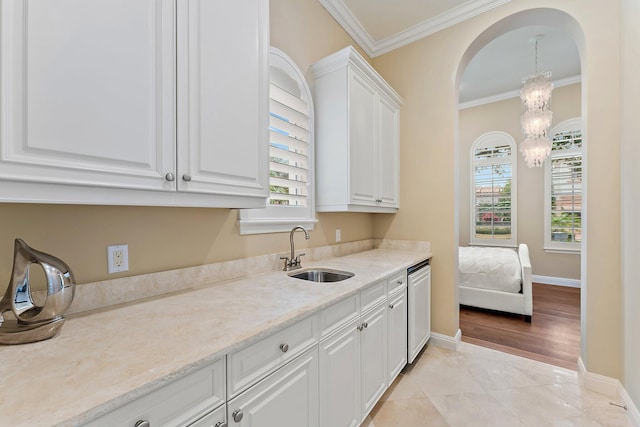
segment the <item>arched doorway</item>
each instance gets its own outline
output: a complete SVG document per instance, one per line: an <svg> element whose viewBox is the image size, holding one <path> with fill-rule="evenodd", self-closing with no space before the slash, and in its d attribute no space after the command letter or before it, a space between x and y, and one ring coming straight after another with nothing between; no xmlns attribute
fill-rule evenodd
<svg viewBox="0 0 640 427"><path fill-rule="evenodd" d="M457 69L456 82L457 96L459 96L461 83L465 71L475 56L496 39L507 37L511 34L521 33L528 29L534 33L546 28L563 34L573 42L578 55L580 63L584 63L584 35L577 21L565 12L555 9L541 8L522 11L507 17L496 22L481 33L472 41L463 55ZM457 234L460 241L464 240L465 234L465 217L469 221L469 205L465 206L464 199L470 200L464 193L464 187L469 181L469 176L464 173L465 163L464 158L469 156L469 150L462 147L456 150L457 156L455 163L459 169L457 173L461 200L458 204L459 229ZM586 300L586 271L584 267L587 241L585 231L583 238L581 255L575 255L578 277L582 278L581 309L581 355L585 356L587 339L586 330L587 307ZM518 240L525 243L531 239L532 233L539 233L537 239L542 242L536 245L538 258L542 259L545 255L542 241L544 237L543 230L538 231L520 222L525 233L520 233ZM520 199L523 206L519 206L519 217L523 212L531 214L537 212L542 216L543 194L538 201L530 197ZM518 99L513 104L516 117L511 135L520 141L519 118L521 111ZM544 181L543 170L534 171L530 173L525 170L530 176L530 182L538 181L542 190ZM460 127L461 120L459 118L456 144L459 146L464 137ZM584 110L584 96L580 98L577 116ZM583 94L587 92L584 83L579 90ZM586 147L587 140L585 126L584 143ZM484 132L504 129L483 129ZM525 73L516 78L526 77ZM521 236L527 232L530 236ZM549 253L550 257L558 257ZM542 225L544 221L537 221ZM535 264L532 260L534 267L535 275ZM585 175L587 169L585 164Z"/></svg>

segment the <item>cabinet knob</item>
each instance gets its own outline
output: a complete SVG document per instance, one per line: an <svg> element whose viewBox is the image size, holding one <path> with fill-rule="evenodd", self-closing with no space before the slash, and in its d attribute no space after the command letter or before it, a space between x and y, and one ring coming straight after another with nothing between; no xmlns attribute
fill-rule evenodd
<svg viewBox="0 0 640 427"><path fill-rule="evenodd" d="M228 426L226 422L222 421L221 421L217 423L216 423L214 427L226 427Z"/></svg>
<svg viewBox="0 0 640 427"><path fill-rule="evenodd" d="M173 173L170 172L166 174L165 177L166 180L171 182L175 180L175 177Z"/></svg>
<svg viewBox="0 0 640 427"><path fill-rule="evenodd" d="M192 179L190 174L183 174L183 178L182 176L183 181L188 182L192 181L190 180Z"/></svg>
<svg viewBox="0 0 640 427"><path fill-rule="evenodd" d="M235 410L232 414L232 417L235 422L240 422L243 418L243 413L241 409L237 409L239 410Z"/></svg>
<svg viewBox="0 0 640 427"><path fill-rule="evenodd" d="M390 304L389 307L390 309L394 309L394 304Z"/></svg>
<svg viewBox="0 0 640 427"><path fill-rule="evenodd" d="M377 204L378 203L382 203L382 199L376 199Z"/></svg>
<svg viewBox="0 0 640 427"><path fill-rule="evenodd" d="M279 347L282 352L285 353L289 350L289 348L288 344L284 343L281 343Z"/></svg>
<svg viewBox="0 0 640 427"><path fill-rule="evenodd" d="M367 328L368 327L368 323L366 322L364 322L363 325L364 328Z"/></svg>
<svg viewBox="0 0 640 427"><path fill-rule="evenodd" d="M364 327L362 324L357 326L358 331L362 331L364 328Z"/></svg>
<svg viewBox="0 0 640 427"><path fill-rule="evenodd" d="M139 420L135 423L134 427L150 427L151 425L149 421L147 420Z"/></svg>
<svg viewBox="0 0 640 427"><path fill-rule="evenodd" d="M399 285L403 284L404 282L402 280L398 280L397 283Z"/></svg>

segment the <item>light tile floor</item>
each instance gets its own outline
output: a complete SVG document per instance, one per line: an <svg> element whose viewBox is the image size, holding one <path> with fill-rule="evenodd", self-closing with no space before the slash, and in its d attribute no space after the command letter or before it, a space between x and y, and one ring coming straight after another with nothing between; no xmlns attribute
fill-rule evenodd
<svg viewBox="0 0 640 427"><path fill-rule="evenodd" d="M532 360L461 342L458 351L452 351L430 345L424 350L419 359L403 371L360 427L485 426L497 427L542 426L631 426L624 410L609 403L619 403L616 398L587 390L579 385L577 372Z"/></svg>

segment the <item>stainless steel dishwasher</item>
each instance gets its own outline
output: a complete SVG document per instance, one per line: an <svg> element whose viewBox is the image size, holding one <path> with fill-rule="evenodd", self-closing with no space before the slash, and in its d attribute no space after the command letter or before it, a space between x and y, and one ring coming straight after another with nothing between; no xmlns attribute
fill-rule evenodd
<svg viewBox="0 0 640 427"><path fill-rule="evenodd" d="M431 312L430 308L431 298L431 274L430 269L431 259L427 259L416 264L407 269L408 282L408 363L412 363L425 345L430 337L431 333Z"/></svg>

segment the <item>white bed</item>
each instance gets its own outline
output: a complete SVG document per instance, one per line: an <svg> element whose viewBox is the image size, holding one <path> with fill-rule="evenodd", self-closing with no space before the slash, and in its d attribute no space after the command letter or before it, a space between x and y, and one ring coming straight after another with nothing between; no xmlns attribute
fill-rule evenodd
<svg viewBox="0 0 640 427"><path fill-rule="evenodd" d="M526 321L530 322L532 314L532 275L528 248L526 244L520 244L517 251L507 248L479 247L459 247L459 303L463 305L518 314L523 315Z"/></svg>

